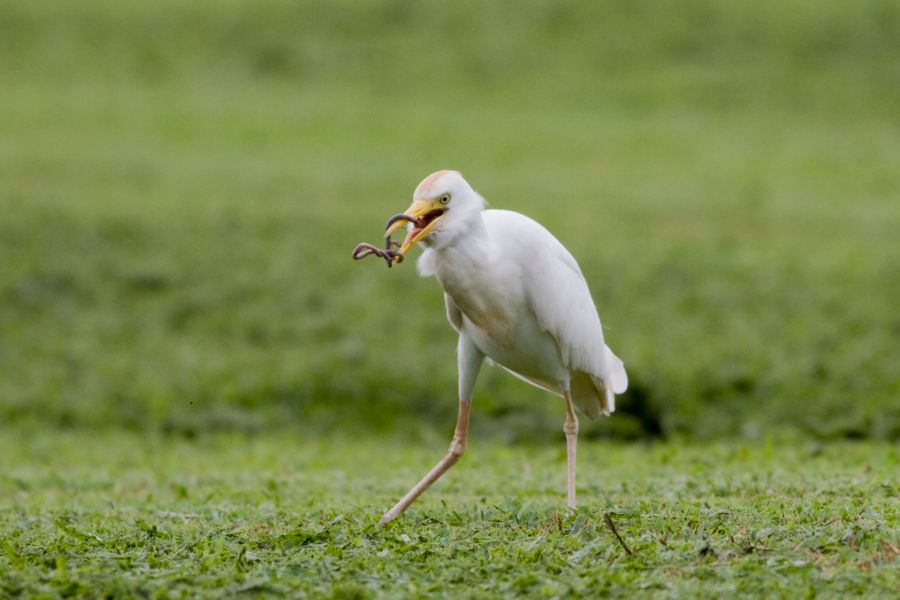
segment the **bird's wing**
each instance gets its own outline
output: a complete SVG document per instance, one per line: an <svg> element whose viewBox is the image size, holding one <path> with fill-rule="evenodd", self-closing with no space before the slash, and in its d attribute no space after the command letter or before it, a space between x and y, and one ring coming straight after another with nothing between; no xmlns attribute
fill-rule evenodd
<svg viewBox="0 0 900 600"><path fill-rule="evenodd" d="M553 238L554 244L548 244L548 235L541 246L536 249L530 260L530 265L524 272L523 282L530 307L534 313L541 328L549 333L556 341L564 362L571 370L579 370L606 379L610 372L600 320L586 283L577 264L568 252Z"/></svg>
<svg viewBox="0 0 900 600"><path fill-rule="evenodd" d="M444 296L446 312L447 318L451 325L457 333L460 333L463 325L462 316L462 312L453 301L450 296L445 293Z"/></svg>
<svg viewBox="0 0 900 600"><path fill-rule="evenodd" d="M576 261L561 243L541 225L525 216L506 211L485 211L486 221L497 233L493 240L504 245L503 253L509 260L519 262L519 271L527 302L542 330L546 331L555 339L565 365L571 370L583 372L607 382L614 392L622 393L628 385L622 362L606 347L599 317L586 282ZM494 216L488 213L504 213Z"/></svg>

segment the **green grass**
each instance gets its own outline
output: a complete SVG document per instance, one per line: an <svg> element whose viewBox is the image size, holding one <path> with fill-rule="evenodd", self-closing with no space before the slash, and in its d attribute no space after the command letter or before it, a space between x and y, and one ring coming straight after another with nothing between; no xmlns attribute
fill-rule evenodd
<svg viewBox="0 0 900 600"><path fill-rule="evenodd" d="M899 5L893 0L830 4L811 0L548 1L278 0L7 0L0 13L0 597L309 595L342 597L567 595L888 597L897 587L897 449L900 434L900 136ZM376 530L377 517L440 456L456 407L454 342L436 282L417 279L412 263L393 269L349 260L356 242L378 240L386 217L404 208L417 181L437 168L459 168L494 206L522 211L547 225L578 257L599 306L610 344L628 367L631 385L613 418L582 424L580 512L563 513L562 405L492 368L484 371L476 393L472 449L459 467L391 529ZM602 522L608 511L635 553L627 557ZM661 438L666 442L626 446L622 440Z"/></svg>
<svg viewBox="0 0 900 600"><path fill-rule="evenodd" d="M615 350L627 363L633 387L615 418L592 426L589 436L758 437L783 427L819 437L900 437L898 359L900 287L900 137L896 120L900 88L896 65L900 18L895 2L872 0L847 6L808 2L520 2L499 4L422 2L61 2L5 2L0 18L0 323L0 420L13 422L189 434L217 430L257 431L283 425L398 430L409 420L444 427L455 409L455 341L443 317L437 284L416 279L411 263L392 271L348 259L357 241L378 239L385 218L403 208L419 179L436 168L460 168L495 206L523 211L548 225L582 262ZM502 374L488 371L479 388L479 404L510 438L556 437L559 408Z"/></svg>
<svg viewBox="0 0 900 600"><path fill-rule="evenodd" d="M233 597L243 591L253 596L366 597L562 597L573 594L637 597L893 597L899 584L898 448L886 444L858 443L819 444L771 440L763 443L700 445L583 443L579 449L580 509L571 515L564 510L565 468L564 443L527 448L474 440L462 462L394 524L378 530L377 519L444 451L445 439L415 444L383 440L299 440L291 436L251 437L218 434L193 441L114 434L39 433L31 436L0 435L0 450L5 466L0 476L0 597ZM633 555L627 556L602 521L609 512Z"/></svg>

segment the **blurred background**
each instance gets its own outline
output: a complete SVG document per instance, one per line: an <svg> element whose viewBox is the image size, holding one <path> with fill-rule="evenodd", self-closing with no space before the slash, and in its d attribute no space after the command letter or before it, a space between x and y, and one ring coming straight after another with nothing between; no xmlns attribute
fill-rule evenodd
<svg viewBox="0 0 900 600"><path fill-rule="evenodd" d="M405 208L419 179L438 168L458 168L495 207L522 211L546 225L578 257L597 301L610 344L627 365L632 385L613 418L583 426L583 434L624 439L758 437L782 430L817 437L900 439L900 4L893 0L828 3L811 0L466 1L108 0L7 0L0 5L0 419L7 427L114 428L192 436L215 430L297 431L299 435L445 435L456 412L455 335L445 320L437 282L418 279L411 261L389 271L379 262L353 263L349 252L358 241L378 241L387 217ZM494 369L484 370L472 423L477 435L558 441L564 413L561 402Z"/></svg>

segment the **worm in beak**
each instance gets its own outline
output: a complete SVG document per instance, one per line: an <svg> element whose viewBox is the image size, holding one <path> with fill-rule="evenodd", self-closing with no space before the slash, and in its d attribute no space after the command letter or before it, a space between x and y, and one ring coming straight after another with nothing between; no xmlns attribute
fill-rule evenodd
<svg viewBox="0 0 900 600"><path fill-rule="evenodd" d="M354 260L360 260L371 255L378 256L386 261L388 268L392 267L394 263L401 263L404 258L403 254L397 251L400 247L399 243L392 241L389 234L385 239L385 246L383 249L375 247L374 245L364 242L357 245L354 250L352 256ZM385 229L388 230L396 223L403 220L410 222L414 224L418 224L419 220L404 214L399 214L392 217L387 223Z"/></svg>

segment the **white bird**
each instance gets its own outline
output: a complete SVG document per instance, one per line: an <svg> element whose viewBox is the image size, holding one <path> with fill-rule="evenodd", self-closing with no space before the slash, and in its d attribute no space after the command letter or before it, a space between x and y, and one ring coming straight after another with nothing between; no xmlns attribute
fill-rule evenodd
<svg viewBox="0 0 900 600"><path fill-rule="evenodd" d="M443 288L447 317L458 334L458 366L459 410L455 433L447 455L380 520L384 525L405 511L413 501L459 460L466 448L470 406L475 384L482 364L487 359L527 382L566 399L565 435L567 447L567 505L576 507L575 471L578 424L575 408L590 418L612 413L615 407L614 396L627 390L627 377L622 361L606 346L600 320L584 277L575 259L557 239L539 223L519 213L503 210L486 210L486 202L458 172L444 170L429 175L415 188L412 206L389 222L387 236L405 225L410 229L398 253L391 252L391 258L404 254L420 242L426 249L417 263L421 276L435 276Z"/></svg>

